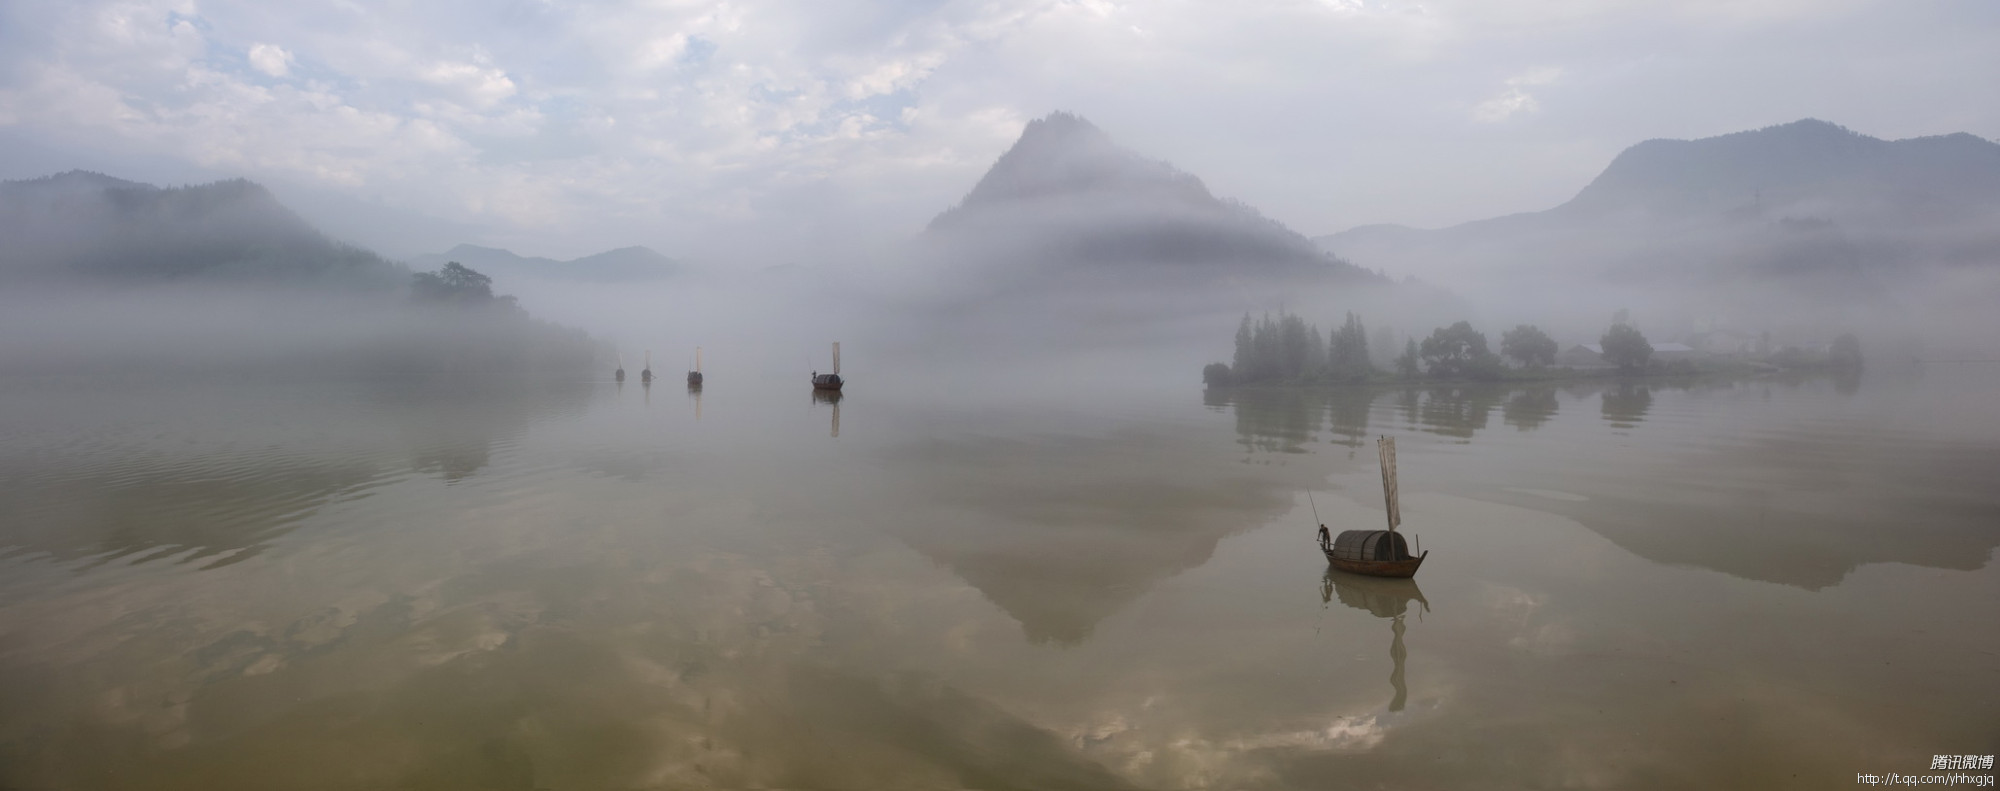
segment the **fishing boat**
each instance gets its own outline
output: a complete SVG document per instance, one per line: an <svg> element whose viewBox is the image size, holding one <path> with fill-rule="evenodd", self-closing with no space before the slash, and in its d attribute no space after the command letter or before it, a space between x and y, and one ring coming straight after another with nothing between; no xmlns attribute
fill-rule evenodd
<svg viewBox="0 0 2000 791"><path fill-rule="evenodd" d="M653 379L653 374L650 368L650 349L645 352L644 368L642 368L641 377L642 384L650 384Z"/></svg>
<svg viewBox="0 0 2000 791"><path fill-rule="evenodd" d="M812 383L815 390L832 390L837 391L842 389L844 381L839 374L840 366L840 345L837 341L832 344L833 374L820 374L814 371Z"/></svg>
<svg viewBox="0 0 2000 791"><path fill-rule="evenodd" d="M687 372L687 384L691 387L700 387L705 380L701 371L701 349L697 346L694 370Z"/></svg>
<svg viewBox="0 0 2000 791"><path fill-rule="evenodd" d="M614 372L614 377L615 381L621 383L625 380L626 376L625 370L622 363L622 354L618 359L617 366Z"/></svg>
<svg viewBox="0 0 2000 791"><path fill-rule="evenodd" d="M1394 438L1385 436L1378 440L1378 451L1381 461L1388 530L1343 530L1328 544L1322 544L1323 551L1330 565L1337 570L1368 576L1399 578L1412 578L1427 556L1428 552L1412 555L1410 545L1396 529L1401 523L1396 475Z"/></svg>

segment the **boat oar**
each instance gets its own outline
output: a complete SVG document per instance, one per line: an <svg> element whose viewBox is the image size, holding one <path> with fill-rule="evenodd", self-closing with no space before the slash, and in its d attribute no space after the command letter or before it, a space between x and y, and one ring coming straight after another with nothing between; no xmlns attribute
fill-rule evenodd
<svg viewBox="0 0 2000 791"><path fill-rule="evenodd" d="M1308 492L1309 503L1312 507L1316 525L1323 526L1323 522L1318 515L1315 502L1314 502L1309 490Z"/></svg>

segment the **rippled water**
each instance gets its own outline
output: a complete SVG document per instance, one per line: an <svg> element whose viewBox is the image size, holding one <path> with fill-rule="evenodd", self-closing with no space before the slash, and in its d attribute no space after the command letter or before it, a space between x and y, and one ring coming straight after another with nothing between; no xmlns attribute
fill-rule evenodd
<svg viewBox="0 0 2000 791"><path fill-rule="evenodd" d="M941 380L872 389L862 376L838 402L812 396L800 381L711 378L704 392L593 381L532 387L0 379L0 787L179 788L1155 787L1828 788L1862 772L1922 773L1935 753L1989 753L2000 740L2000 575L1991 563L2000 533L2000 368L1971 366L1841 381L1822 379L1392 390L1022 392ZM1338 531L1383 521L1372 438L1399 437L1405 526L1432 555L1414 583L1331 575L1311 542L1315 515Z"/></svg>

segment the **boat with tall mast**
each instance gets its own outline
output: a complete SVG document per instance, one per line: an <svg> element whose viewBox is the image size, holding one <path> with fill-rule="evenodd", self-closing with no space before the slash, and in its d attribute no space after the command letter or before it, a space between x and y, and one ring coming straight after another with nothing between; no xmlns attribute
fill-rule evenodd
<svg viewBox="0 0 2000 791"><path fill-rule="evenodd" d="M841 390L844 384L844 380L840 375L840 342L833 342L832 347L833 373L829 374L821 374L815 371L812 377L812 383L815 390Z"/></svg>
<svg viewBox="0 0 2000 791"><path fill-rule="evenodd" d="M1388 530L1344 530L1329 543L1321 546L1330 565L1335 569L1352 573L1378 577L1409 578L1414 575L1429 553L1425 552L1412 556L1409 543L1395 530L1401 524L1394 438L1385 436L1378 439L1378 453L1381 464Z"/></svg>
<svg viewBox="0 0 2000 791"><path fill-rule="evenodd" d="M653 374L650 368L650 349L645 352L644 366L641 373L641 378L642 384L650 384L653 379Z"/></svg>
<svg viewBox="0 0 2000 791"><path fill-rule="evenodd" d="M695 357L695 367L687 373L687 384L691 387L700 387L704 382L704 377L701 371L701 348L697 346Z"/></svg>

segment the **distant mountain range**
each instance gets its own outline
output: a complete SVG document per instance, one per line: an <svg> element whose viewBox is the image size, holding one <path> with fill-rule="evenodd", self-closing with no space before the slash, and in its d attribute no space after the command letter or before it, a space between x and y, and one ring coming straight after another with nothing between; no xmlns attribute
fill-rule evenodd
<svg viewBox="0 0 2000 791"><path fill-rule="evenodd" d="M142 282L198 280L300 283L370 289L398 288L408 279L408 270L373 253L329 239L277 201L263 186L239 179L194 186L163 188L84 171L72 171L31 180L0 183L0 280L12 282Z"/></svg>
<svg viewBox="0 0 2000 791"><path fill-rule="evenodd" d="M1022 134L960 202L931 220L923 237L944 257L976 260L1019 274L1083 271L1135 275L1154 282L1163 277L1192 280L1327 277L1373 282L1380 279L1315 247L1311 240L1237 202L1214 197L1197 177L1125 149L1086 119L1059 111L1027 124Z"/></svg>
<svg viewBox="0 0 2000 791"><path fill-rule="evenodd" d="M352 376L571 374L589 369L602 349L584 333L533 320L509 297L496 295L482 283L426 292L415 288L409 267L330 239L281 204L264 187L241 179L167 189L78 170L38 179L0 183L0 281L11 300L0 316L0 367L11 370L212 372L223 371Z"/></svg>
<svg viewBox="0 0 2000 791"><path fill-rule="evenodd" d="M683 268L677 261L643 246L624 247L566 261L537 257L524 257L504 249L461 244L444 253L418 256L410 262L421 269L435 269L453 260L493 277L502 282L518 278L599 282L628 282L661 279L679 274Z"/></svg>
<svg viewBox="0 0 2000 791"><path fill-rule="evenodd" d="M0 270L0 280L19 282L143 282L192 280L241 282L335 284L346 287L391 288L403 286L409 269L369 251L330 239L281 203L264 186L240 179L191 186L164 188L85 171L72 171L31 180L0 183ZM645 247L626 247L568 261L523 257L502 249L460 245L445 253L420 256L409 262L418 269L433 270L453 260L504 281L520 278L623 282L669 277L681 269L675 261Z"/></svg>
<svg viewBox="0 0 2000 791"><path fill-rule="evenodd" d="M1698 140L1649 140L1626 149L1571 200L1555 208L1426 231L1399 226L1368 226L1314 239L1323 249L1396 275L1412 274L1466 290L1526 278L1561 277L1570 282L1709 288L1735 283L1789 283L1821 297L1868 297L1918 268L2000 265L2000 144L1965 133L1891 141L1869 137L1826 122L1810 120Z"/></svg>

